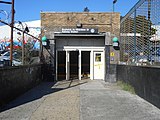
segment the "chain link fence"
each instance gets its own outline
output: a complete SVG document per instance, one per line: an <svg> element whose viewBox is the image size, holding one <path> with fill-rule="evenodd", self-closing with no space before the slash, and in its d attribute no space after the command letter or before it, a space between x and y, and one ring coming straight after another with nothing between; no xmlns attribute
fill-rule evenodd
<svg viewBox="0 0 160 120"><path fill-rule="evenodd" d="M120 40L121 44L120 57L120 63L127 64L146 65L159 65L160 61L160 11L159 7L160 5L160 1L158 0L140 0L121 20Z"/></svg>

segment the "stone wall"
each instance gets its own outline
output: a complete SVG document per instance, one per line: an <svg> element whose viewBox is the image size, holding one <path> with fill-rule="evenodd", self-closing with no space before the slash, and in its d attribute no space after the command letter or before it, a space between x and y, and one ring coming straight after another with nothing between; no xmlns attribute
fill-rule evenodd
<svg viewBox="0 0 160 120"><path fill-rule="evenodd" d="M127 83L128 83L134 87L136 94L138 94L138 95L151 103L160 108L160 88L159 90L160 84L160 76L159 78L160 68L158 67L152 67L136 66L118 65L117 68L117 80L123 81Z"/></svg>
<svg viewBox="0 0 160 120"><path fill-rule="evenodd" d="M9 67L5 68L1 68L0 71L0 107L6 103L13 99L21 94L22 94L30 89L41 82L42 78L41 65L27 65L27 66Z"/></svg>

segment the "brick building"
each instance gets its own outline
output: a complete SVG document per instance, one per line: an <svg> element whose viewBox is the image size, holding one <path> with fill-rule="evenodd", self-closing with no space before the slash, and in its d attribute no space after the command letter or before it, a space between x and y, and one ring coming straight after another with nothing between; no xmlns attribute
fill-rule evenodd
<svg viewBox="0 0 160 120"><path fill-rule="evenodd" d="M120 25L120 13L98 12L94 13L90 12L83 12L79 13L73 12L66 12L62 13L56 12L41 12L41 21L42 35L45 35L50 42L50 51L53 55L52 59L52 63L54 70L55 75L55 79L59 80L66 79L72 79L76 78L80 80L84 78L97 79L101 79L105 80L106 78L107 67L106 64L109 60L110 63L117 63L118 59L118 52L113 49L111 45L112 44L111 40L114 36L119 37Z"/></svg>

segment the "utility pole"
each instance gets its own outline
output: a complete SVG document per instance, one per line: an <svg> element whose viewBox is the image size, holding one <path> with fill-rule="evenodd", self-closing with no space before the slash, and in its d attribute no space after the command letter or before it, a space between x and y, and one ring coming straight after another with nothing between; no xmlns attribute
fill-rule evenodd
<svg viewBox="0 0 160 120"><path fill-rule="evenodd" d="M14 12L15 14L14 6L14 2L15 4L14 0L12 0L12 12L11 25L11 34L10 47L10 64L12 67L13 54L13 35L14 21Z"/></svg>

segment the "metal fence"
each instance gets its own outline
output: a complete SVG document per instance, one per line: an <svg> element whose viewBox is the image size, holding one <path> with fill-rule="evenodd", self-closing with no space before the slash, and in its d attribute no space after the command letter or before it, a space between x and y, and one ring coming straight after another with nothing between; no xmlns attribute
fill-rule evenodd
<svg viewBox="0 0 160 120"><path fill-rule="evenodd" d="M14 64L14 52L15 50L18 54L19 52L19 56L18 60L19 59L21 63L21 65L34 64L40 63L40 54L41 56L40 50L41 44L40 46L40 41L39 41L41 37L40 34L40 30L37 32L37 28L34 28L25 27L25 28L18 28L22 30L23 31L21 31L14 29L14 35L13 39L14 37L13 44L13 66ZM28 30L27 32L26 28L28 29ZM41 28L38 28L39 30Z"/></svg>
<svg viewBox="0 0 160 120"><path fill-rule="evenodd" d="M158 65L159 62L160 64L160 7L159 9L160 4L160 0L140 0L121 20L120 40L120 48L121 46L120 55L120 62L126 64L149 65Z"/></svg>

